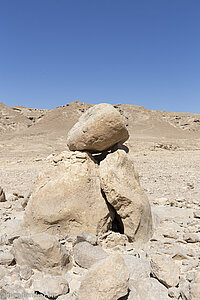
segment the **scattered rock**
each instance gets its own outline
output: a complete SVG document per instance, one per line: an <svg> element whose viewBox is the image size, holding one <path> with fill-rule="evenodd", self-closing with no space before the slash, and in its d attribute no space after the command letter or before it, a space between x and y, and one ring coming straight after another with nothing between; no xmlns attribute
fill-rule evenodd
<svg viewBox="0 0 200 300"><path fill-rule="evenodd" d="M33 274L33 270L28 266L25 265L21 266L20 265L19 273L20 279L26 280L26 281L30 279Z"/></svg>
<svg viewBox="0 0 200 300"><path fill-rule="evenodd" d="M49 298L55 298L61 295L67 294L69 290L69 286L68 283L63 277L57 276L51 277L53 276L45 276L42 278L39 279L41 280L35 280L33 283L33 288L35 293L44 295L45 296Z"/></svg>
<svg viewBox="0 0 200 300"><path fill-rule="evenodd" d="M123 259L117 254L109 257L92 266L86 275L81 284L79 291L79 295L78 299L81 300L104 300L102 299L111 300L115 300L123 296L127 295L128 291L128 284L129 274L126 266Z"/></svg>
<svg viewBox="0 0 200 300"><path fill-rule="evenodd" d="M76 263L80 266L84 268L89 269L92 265L101 260L107 257L107 253L99 246L94 246L90 244L87 242L80 242L74 246L74 258Z"/></svg>
<svg viewBox="0 0 200 300"><path fill-rule="evenodd" d="M40 271L47 269L51 269L59 267L63 267L69 264L69 255L63 247L62 247L54 236L44 233L37 234L30 236L25 236L21 237L14 241L13 245L14 247L14 256L16 261L18 265L26 265L31 268L36 269Z"/></svg>
<svg viewBox="0 0 200 300"><path fill-rule="evenodd" d="M150 274L151 270L149 261L148 261L144 259L138 258L132 255L125 254L121 255L128 269L130 276L130 285L131 283L130 289L131 289L133 284L139 280L140 280L151 277L150 276Z"/></svg>
<svg viewBox="0 0 200 300"><path fill-rule="evenodd" d="M167 287L175 287L177 286L179 282L179 278L180 272L178 265L171 259L166 257L167 256L159 255L153 255L151 258L151 271L152 275L165 285Z"/></svg>
<svg viewBox="0 0 200 300"><path fill-rule="evenodd" d="M119 246L126 246L128 242L128 239L126 235L115 232L109 231L109 232L102 236L101 239L102 239L101 244L106 248L113 248Z"/></svg>
<svg viewBox="0 0 200 300"><path fill-rule="evenodd" d="M23 197L25 198L22 198L21 204L24 209L27 205L31 195L30 191L28 194Z"/></svg>
<svg viewBox="0 0 200 300"><path fill-rule="evenodd" d="M89 233L81 232L83 233L78 234L74 243L74 245L81 242L85 242L83 241L90 243L90 244L95 246L96 244L97 246L97 239L96 235L92 234L87 234Z"/></svg>
<svg viewBox="0 0 200 300"><path fill-rule="evenodd" d="M167 288L160 283L159 282L159 281L153 278L145 278L145 279L138 281L136 285L135 286L136 291L139 297L139 299L144 300L148 299L149 300L168 300L172 299L168 297L168 292ZM130 298L130 300L135 300L135 298Z"/></svg>
<svg viewBox="0 0 200 300"><path fill-rule="evenodd" d="M7 272L5 267L4 266L0 266L0 280L2 280L6 274Z"/></svg>
<svg viewBox="0 0 200 300"><path fill-rule="evenodd" d="M11 265L14 261L14 255L13 257L12 253L8 252L0 252L0 264L3 265Z"/></svg>
<svg viewBox="0 0 200 300"><path fill-rule="evenodd" d="M194 213L194 217L199 219L200 217L200 210L195 210Z"/></svg>
<svg viewBox="0 0 200 300"><path fill-rule="evenodd" d="M180 289L175 287L172 287L168 289L168 294L170 298L179 299L180 293Z"/></svg>
<svg viewBox="0 0 200 300"><path fill-rule="evenodd" d="M6 200L5 194L2 188L0 186L0 202L5 202Z"/></svg>
<svg viewBox="0 0 200 300"><path fill-rule="evenodd" d="M183 239L188 243L195 243L200 242L200 233L186 233L183 235Z"/></svg>

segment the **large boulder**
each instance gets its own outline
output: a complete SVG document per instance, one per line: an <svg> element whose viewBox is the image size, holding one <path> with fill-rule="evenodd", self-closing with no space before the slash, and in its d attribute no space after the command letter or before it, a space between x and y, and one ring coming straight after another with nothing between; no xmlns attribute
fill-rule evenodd
<svg viewBox="0 0 200 300"><path fill-rule="evenodd" d="M100 164L100 170L101 186L104 196L109 204L110 209L113 213L113 225L116 226L112 229L126 234L130 242L136 241L139 243L148 241L152 233L152 220L150 204L147 197L140 186L138 177L134 169L133 163L128 154L121 149L109 154Z"/></svg>
<svg viewBox="0 0 200 300"><path fill-rule="evenodd" d="M83 231L87 233L96 234L101 231L107 231L107 228L111 222L108 209L105 201L101 194L100 185L100 181L97 170L98 166L87 153L75 152L65 152L65 155L59 165L51 167L44 173L39 176L36 183L35 188L26 208L25 212L24 225L31 233L42 232L47 232L51 234L59 234L63 236L70 235L76 235Z"/></svg>
<svg viewBox="0 0 200 300"><path fill-rule="evenodd" d="M110 104L103 103L94 106L89 109L80 117L78 122L72 127L68 134L67 141L68 146L70 150L87 150L93 152L100 152L109 148L119 142L123 142L127 140L129 136L124 119L116 109Z"/></svg>
<svg viewBox="0 0 200 300"><path fill-rule="evenodd" d="M31 236L23 236L15 240L14 239L13 248L14 255L17 265L26 265L34 269L41 271L48 269L53 269L60 268L64 267L68 265L70 261L69 259L69 255L65 248L60 244L54 236L45 233L36 234Z"/></svg>
<svg viewBox="0 0 200 300"><path fill-rule="evenodd" d="M80 287L79 292L78 300L95 300L93 299L100 300L115 300L128 294L128 285L129 275L128 270L122 258L119 254L109 256L107 259L102 260L91 267L86 275L83 280Z"/></svg>

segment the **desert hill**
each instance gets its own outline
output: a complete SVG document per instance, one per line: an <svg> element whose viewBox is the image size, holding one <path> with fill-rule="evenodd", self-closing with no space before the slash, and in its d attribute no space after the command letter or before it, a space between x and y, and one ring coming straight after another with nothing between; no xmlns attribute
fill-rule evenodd
<svg viewBox="0 0 200 300"><path fill-rule="evenodd" d="M15 146L18 144L17 140L21 137L23 137L23 143L30 142L34 137L34 142L41 143L51 143L51 147L55 144L55 150L60 145L64 146L66 134L69 130L76 122L82 113L92 105L76 101L51 110L47 109L39 109L20 107L22 106L9 107L2 103L0 105L0 135L4 141L9 140L16 141ZM125 117L130 135L129 143L135 143L136 141L151 141L158 142L171 143L180 144L185 146L189 145L183 141L186 140L190 140L193 145L199 139L200 129L200 114L180 113L150 110L141 106L133 105L115 105L114 107Z"/></svg>

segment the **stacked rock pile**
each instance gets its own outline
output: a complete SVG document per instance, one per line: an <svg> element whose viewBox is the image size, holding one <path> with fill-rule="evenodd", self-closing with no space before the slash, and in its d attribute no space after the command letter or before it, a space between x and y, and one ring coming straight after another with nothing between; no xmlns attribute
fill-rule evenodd
<svg viewBox="0 0 200 300"><path fill-rule="evenodd" d="M71 151L63 154L63 163L57 169L49 170L39 177L36 187L28 204L26 210L25 225L32 232L42 232L66 234L77 234L82 231L98 235L104 234L110 230L126 235L130 242L146 242L151 237L151 212L148 200L141 188L134 169L133 163L126 152L126 147L120 146L129 136L124 120L118 111L109 104L100 104L91 108L83 114L68 134L67 141L68 146Z"/></svg>

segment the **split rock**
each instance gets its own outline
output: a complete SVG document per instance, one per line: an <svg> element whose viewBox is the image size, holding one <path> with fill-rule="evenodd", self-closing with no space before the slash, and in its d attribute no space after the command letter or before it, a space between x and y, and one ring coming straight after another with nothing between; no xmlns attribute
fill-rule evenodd
<svg viewBox="0 0 200 300"><path fill-rule="evenodd" d="M129 241L145 242L148 241L152 234L152 220L150 204L147 197L140 186L136 172L135 172L133 163L128 154L122 150L118 150L113 153L108 154L106 158L100 163L100 168L101 186L107 201L111 205L109 209L116 211L113 222L116 227L113 229L127 235Z"/></svg>

